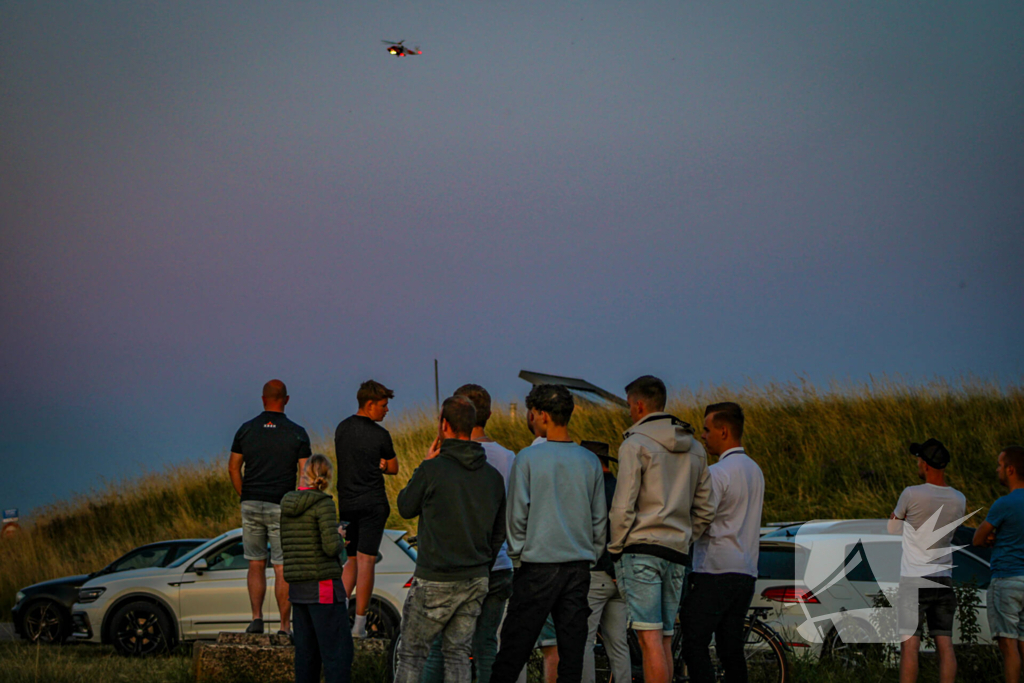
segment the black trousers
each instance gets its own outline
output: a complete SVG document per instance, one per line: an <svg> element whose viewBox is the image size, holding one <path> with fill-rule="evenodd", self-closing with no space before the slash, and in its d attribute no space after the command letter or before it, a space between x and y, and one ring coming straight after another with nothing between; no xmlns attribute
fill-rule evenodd
<svg viewBox="0 0 1024 683"><path fill-rule="evenodd" d="M345 602L329 604L292 604L292 614L294 629L293 633L295 648L295 671L297 683L320 683L322 666L325 683L349 683L354 649Z"/></svg>
<svg viewBox="0 0 1024 683"><path fill-rule="evenodd" d="M523 563L514 573L513 588L500 638L500 647L492 669L491 683L514 683L528 660L549 613L553 616L559 652L558 683L578 683L582 679L584 654L588 632L590 571L590 562L582 561L566 563Z"/></svg>
<svg viewBox="0 0 1024 683"><path fill-rule="evenodd" d="M692 683L715 683L716 677L708 649L713 635L716 643L716 652L724 670L726 683L746 683L748 679L744 650L744 619L753 597L756 579L746 574L712 574L694 573L689 575L689 591L681 606L680 617L683 638L682 651Z"/></svg>

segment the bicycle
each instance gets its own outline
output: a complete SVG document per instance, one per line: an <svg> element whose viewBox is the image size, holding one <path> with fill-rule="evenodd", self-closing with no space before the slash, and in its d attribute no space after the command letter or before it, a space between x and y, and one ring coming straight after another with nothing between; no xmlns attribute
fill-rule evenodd
<svg viewBox="0 0 1024 683"><path fill-rule="evenodd" d="M788 665L786 653L789 648L776 631L764 621L771 608L767 607L752 607L745 620L744 649L750 683L786 683L788 676ZM674 683L685 683L690 680L682 654L682 633L677 623L672 642L672 651L674 666ZM630 650L632 677L632 683L643 683L642 656L638 637L631 629L627 635ZM596 680L600 683L612 683L611 668L599 634L595 649L595 662ZM716 670L716 678L721 681L725 675L716 656L713 640L710 653ZM541 683L543 679L538 679L535 683Z"/></svg>

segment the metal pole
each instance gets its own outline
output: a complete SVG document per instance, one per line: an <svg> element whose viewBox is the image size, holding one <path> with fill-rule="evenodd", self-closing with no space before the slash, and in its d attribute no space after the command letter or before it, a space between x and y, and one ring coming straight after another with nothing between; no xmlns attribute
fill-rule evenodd
<svg viewBox="0 0 1024 683"><path fill-rule="evenodd" d="M434 362L435 393L435 408L438 415L440 414L439 394L438 371L438 362L435 357Z"/></svg>

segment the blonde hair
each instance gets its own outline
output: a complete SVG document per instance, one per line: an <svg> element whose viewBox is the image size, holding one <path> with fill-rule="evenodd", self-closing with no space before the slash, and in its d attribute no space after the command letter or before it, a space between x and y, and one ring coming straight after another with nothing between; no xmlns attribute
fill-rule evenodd
<svg viewBox="0 0 1024 683"><path fill-rule="evenodd" d="M307 461L304 468L302 477L306 486L322 491L326 490L331 483L333 475L333 467L330 461L325 455L319 454L314 454Z"/></svg>

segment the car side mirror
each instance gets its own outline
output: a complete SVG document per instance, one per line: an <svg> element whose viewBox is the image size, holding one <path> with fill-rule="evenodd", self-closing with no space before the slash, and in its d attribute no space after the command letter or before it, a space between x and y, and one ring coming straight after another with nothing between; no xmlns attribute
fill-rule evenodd
<svg viewBox="0 0 1024 683"><path fill-rule="evenodd" d="M208 563L205 558L201 558L194 563L193 562L192 568L198 575L202 575L203 572L209 569Z"/></svg>

